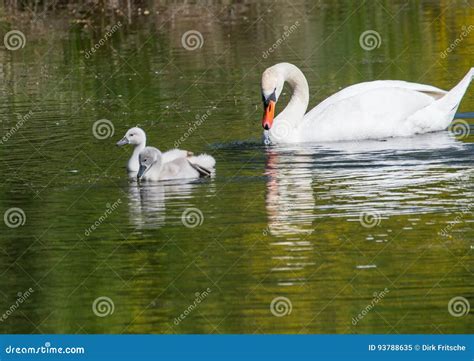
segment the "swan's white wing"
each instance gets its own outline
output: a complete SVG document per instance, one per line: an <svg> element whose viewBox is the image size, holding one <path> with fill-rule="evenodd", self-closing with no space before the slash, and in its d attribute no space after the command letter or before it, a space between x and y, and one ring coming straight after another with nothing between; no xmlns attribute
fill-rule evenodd
<svg viewBox="0 0 474 361"><path fill-rule="evenodd" d="M435 128L435 130L439 130L447 128L452 121L465 93L474 77L474 68L471 68L461 81L444 96L441 99L437 100L425 108L421 109L409 117L408 121L412 124L416 132L421 133L431 131Z"/></svg>
<svg viewBox="0 0 474 361"><path fill-rule="evenodd" d="M300 141L312 141L316 140L329 141L384 138L388 137L411 135L415 133L414 125L407 121L409 116L436 101L432 96L413 89L390 87L374 87L363 92L352 91L348 88L336 94L322 107L318 106L306 115L298 128ZM435 88L427 86L431 93ZM337 95L343 91L344 95ZM353 96L348 96L352 92Z"/></svg>
<svg viewBox="0 0 474 361"><path fill-rule="evenodd" d="M440 98L448 92L433 86L396 80L380 80L378 81L365 82L352 85L332 95L323 101L306 114L304 118L313 118L325 110L329 106L335 104L340 101L345 99L364 94L368 91L383 88L405 89L422 93L431 97L435 100Z"/></svg>

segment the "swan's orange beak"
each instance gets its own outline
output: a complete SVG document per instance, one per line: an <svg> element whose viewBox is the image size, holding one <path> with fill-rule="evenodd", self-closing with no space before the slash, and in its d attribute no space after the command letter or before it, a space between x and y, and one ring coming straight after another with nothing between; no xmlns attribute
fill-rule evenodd
<svg viewBox="0 0 474 361"><path fill-rule="evenodd" d="M276 102L272 100L270 100L267 105L264 102L264 112L262 120L262 127L266 130L270 130L271 127L274 119L275 107Z"/></svg>

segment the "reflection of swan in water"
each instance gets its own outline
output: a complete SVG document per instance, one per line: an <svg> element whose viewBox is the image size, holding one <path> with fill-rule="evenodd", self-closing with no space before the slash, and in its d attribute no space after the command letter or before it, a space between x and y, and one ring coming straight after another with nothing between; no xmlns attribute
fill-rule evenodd
<svg viewBox="0 0 474 361"><path fill-rule="evenodd" d="M314 184L318 199L316 217L343 217L353 220L358 220L361 214L374 211L382 217L388 217L392 215L430 213L459 207L459 193L468 191L466 182L462 182L472 171L462 162L469 159L468 145L457 140L447 132L441 132L406 138L389 139L383 142L376 141L335 143L326 145L318 151L324 155L319 157Z"/></svg>
<svg viewBox="0 0 474 361"><path fill-rule="evenodd" d="M349 154L360 152L370 152L381 151L385 152L404 151L408 151L412 150L418 152L425 150L428 151L439 150L453 148L451 149L465 150L465 143L458 141L453 134L447 131L445 132L437 132L409 137L401 137L389 138L381 140L339 141L341 142L328 142L320 143L315 146L317 149L328 150L332 150Z"/></svg>
<svg viewBox="0 0 474 361"><path fill-rule="evenodd" d="M129 188L129 209L130 221L137 229L156 229L165 225L166 215L166 202L173 198L177 198L181 199L190 197L192 191L196 184L191 182L182 182L162 182L148 183L144 185L139 185L135 182L131 182Z"/></svg>
<svg viewBox="0 0 474 361"><path fill-rule="evenodd" d="M376 209L382 216L416 213L428 213L451 207L457 208L461 200L437 195L464 192L472 192L467 189L467 183L458 181L469 177L470 169L468 165L463 165L463 159L468 159L467 144L459 141L446 131L407 138L395 138L384 141L369 141L322 143L317 145L305 144L275 146L268 148L267 173L268 177L266 203L269 220L268 229L271 235L286 237L312 233L312 224L315 219L329 217L344 217L348 219L358 219L361 213ZM448 186L442 182L450 182ZM464 198L465 203L470 198Z"/></svg>
<svg viewBox="0 0 474 361"><path fill-rule="evenodd" d="M474 200L474 190L469 187L472 181L466 181L472 174L472 145L458 141L448 133L444 132L408 138L390 139L386 141L340 142L315 145L305 144L274 146L266 148L268 158L266 167L267 183L266 206L268 221L267 233L273 237L268 239L273 249L272 258L276 262L271 271L278 272L278 284L289 286L303 282L314 273L320 258L316 257L318 239L325 232L329 232L334 236L339 237L340 230L331 228L331 218L338 217L351 221L359 222L364 212L376 211L381 218L387 218L394 215L432 213L440 211L465 209ZM376 242L382 241L387 234L379 232L369 236Z"/></svg>
<svg viewBox="0 0 474 361"><path fill-rule="evenodd" d="M315 203L312 187L312 178L309 171L313 157L302 151L298 151L289 153L281 152L275 149L269 149L267 153L268 157L267 159L266 174L269 178L267 185L266 207L268 215L268 229L269 233L275 236L296 235L306 235L312 233L312 229L313 211Z"/></svg>
<svg viewBox="0 0 474 361"><path fill-rule="evenodd" d="M278 285L283 286L289 286L299 283L304 282L307 277L303 270L307 267L313 265L314 246L310 236L313 231L313 225L315 201L312 186L311 168L313 160L311 153L303 150L284 151L284 149L268 148L267 153L266 174L268 178L267 184L266 207L268 218L268 226L264 233L278 238L269 240L273 249L271 258L275 261L272 271L279 274Z"/></svg>

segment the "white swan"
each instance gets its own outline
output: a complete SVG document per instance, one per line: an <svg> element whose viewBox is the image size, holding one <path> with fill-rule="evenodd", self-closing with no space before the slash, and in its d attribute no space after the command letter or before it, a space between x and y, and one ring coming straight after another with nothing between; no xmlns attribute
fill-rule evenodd
<svg viewBox="0 0 474 361"><path fill-rule="evenodd" d="M449 126L465 92L474 75L473 67L460 82L448 92L432 86L402 81L385 80L361 83L350 86L334 94L306 113L309 100L309 88L305 76L296 66L288 63L280 63L264 70L261 83L264 112L262 123L266 140L272 143L294 143L310 141L330 141L372 139L411 135L443 130ZM274 118L276 104L286 81L292 89L292 96L286 108Z"/></svg>
<svg viewBox="0 0 474 361"><path fill-rule="evenodd" d="M139 154L139 159L140 167L137 175L137 179L142 180L149 180L154 181L180 179L190 179L202 177L209 177L215 173L215 160L211 155L203 154L196 156L182 157L178 157L171 161L164 162L162 153L157 148L151 147L145 147Z"/></svg>
<svg viewBox="0 0 474 361"><path fill-rule="evenodd" d="M143 129L137 127L133 127L128 130L125 135L121 140L116 143L117 146L122 146L127 144L134 145L134 149L132 155L128 161L127 166L127 170L130 172L138 172L139 168L139 154L146 146L146 135ZM181 157L192 156L193 153L185 150L173 149L166 152L162 153L162 162L169 162Z"/></svg>

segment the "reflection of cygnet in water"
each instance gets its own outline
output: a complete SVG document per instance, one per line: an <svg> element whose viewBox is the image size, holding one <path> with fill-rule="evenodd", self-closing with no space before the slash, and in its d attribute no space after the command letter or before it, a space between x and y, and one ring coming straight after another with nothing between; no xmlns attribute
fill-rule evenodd
<svg viewBox="0 0 474 361"><path fill-rule="evenodd" d="M165 223L165 189L163 184L155 184L151 186L141 187L136 184L130 184L129 191L129 206L130 222L140 229L153 228L161 228Z"/></svg>
<svg viewBox="0 0 474 361"><path fill-rule="evenodd" d="M139 153L139 161L140 167L136 178L140 180L154 181L184 179L194 179L204 177L210 177L214 172L215 160L212 156L205 154L194 156L178 157L172 161L164 163L162 154L157 148L151 147L146 147Z"/></svg>
<svg viewBox="0 0 474 361"><path fill-rule="evenodd" d="M129 207L130 221L136 228L143 229L156 229L165 225L166 217L166 203L176 199L183 200L183 198L189 198L196 184L186 181L169 183L167 182L152 183L143 185L137 185L137 183L131 183L129 189Z"/></svg>
<svg viewBox="0 0 474 361"><path fill-rule="evenodd" d="M307 235L313 232L312 222L314 218L313 210L315 206L315 201L312 188L312 177L310 168L312 160L312 156L307 156L302 153L297 152L286 155L282 152L280 153L274 149L267 151L268 156L266 170L266 174L269 178L267 184L266 207L268 215L268 230L273 236ZM299 159L297 163L294 162L295 158Z"/></svg>

